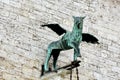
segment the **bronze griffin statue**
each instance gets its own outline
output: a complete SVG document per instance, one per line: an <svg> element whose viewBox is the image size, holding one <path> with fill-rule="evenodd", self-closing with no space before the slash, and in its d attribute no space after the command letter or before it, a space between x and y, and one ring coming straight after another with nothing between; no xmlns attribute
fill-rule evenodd
<svg viewBox="0 0 120 80"><path fill-rule="evenodd" d="M98 39L91 35L86 33L82 33L83 27L83 21L85 17L74 17L73 16L74 20L73 30L70 32L63 29L57 24L49 24L41 25L42 27L46 26L50 28L54 31L59 35L63 34L64 33L65 33L60 40L56 41L53 42L49 44L47 51L47 55L44 65L44 70L45 72L49 71L48 63L50 59L51 56L53 56L53 66L54 70L57 70L56 64L60 51L65 50L74 49L74 59L72 60L76 61L77 59L77 57L81 57L79 46L79 43L80 45L81 41L84 41L94 43L98 43Z"/></svg>

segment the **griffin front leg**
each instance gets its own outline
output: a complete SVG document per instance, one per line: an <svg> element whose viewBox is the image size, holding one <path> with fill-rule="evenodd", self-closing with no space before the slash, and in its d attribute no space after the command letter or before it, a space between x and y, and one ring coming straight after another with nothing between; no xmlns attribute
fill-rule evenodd
<svg viewBox="0 0 120 80"><path fill-rule="evenodd" d="M74 50L74 61L76 61L78 56L82 56L80 55L80 51L76 43L71 43L70 45Z"/></svg>

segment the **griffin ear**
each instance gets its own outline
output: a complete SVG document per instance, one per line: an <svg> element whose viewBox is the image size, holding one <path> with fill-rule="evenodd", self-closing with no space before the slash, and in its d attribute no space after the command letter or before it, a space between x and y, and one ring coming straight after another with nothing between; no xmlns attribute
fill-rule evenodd
<svg viewBox="0 0 120 80"><path fill-rule="evenodd" d="M73 17L74 20L75 18L75 16L71 16Z"/></svg>
<svg viewBox="0 0 120 80"><path fill-rule="evenodd" d="M86 16L83 17L83 18L84 19Z"/></svg>

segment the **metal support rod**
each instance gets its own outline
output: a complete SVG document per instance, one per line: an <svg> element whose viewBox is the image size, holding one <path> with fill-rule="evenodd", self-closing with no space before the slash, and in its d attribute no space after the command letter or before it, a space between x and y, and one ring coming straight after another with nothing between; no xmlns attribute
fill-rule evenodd
<svg viewBox="0 0 120 80"><path fill-rule="evenodd" d="M73 62L71 62L71 66L70 73L70 80L72 80L72 66Z"/></svg>
<svg viewBox="0 0 120 80"><path fill-rule="evenodd" d="M77 66L76 69L77 80L79 80L79 74Z"/></svg>

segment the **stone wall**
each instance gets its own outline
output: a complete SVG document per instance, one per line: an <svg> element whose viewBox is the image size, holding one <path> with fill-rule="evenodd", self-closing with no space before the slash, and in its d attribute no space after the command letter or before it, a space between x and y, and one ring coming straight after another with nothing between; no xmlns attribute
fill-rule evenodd
<svg viewBox="0 0 120 80"><path fill-rule="evenodd" d="M71 31L72 29L73 21L72 16L86 16L85 20L84 21L84 27L83 32L92 34L98 38L100 43L99 45L95 44L89 44L85 42L82 42L80 46L82 56L80 65L79 70L79 80L120 80L120 13L120 1L118 0L0 0L0 80L40 80L41 69L41 65L45 62L44 61L46 54L47 47L50 42L60 39L60 37L55 33L51 30L47 28L42 28L40 25L47 23L56 23L60 24L63 28L68 30ZM59 67L65 65L69 63L73 60L73 50L69 50L67 51L61 52L59 59L57 63ZM70 79L69 75L64 76L66 77L60 78L60 77L56 75L57 79L62 80L68 80ZM73 70L73 80L76 80L76 70ZM50 62L50 66L52 64L51 63L52 59Z"/></svg>

